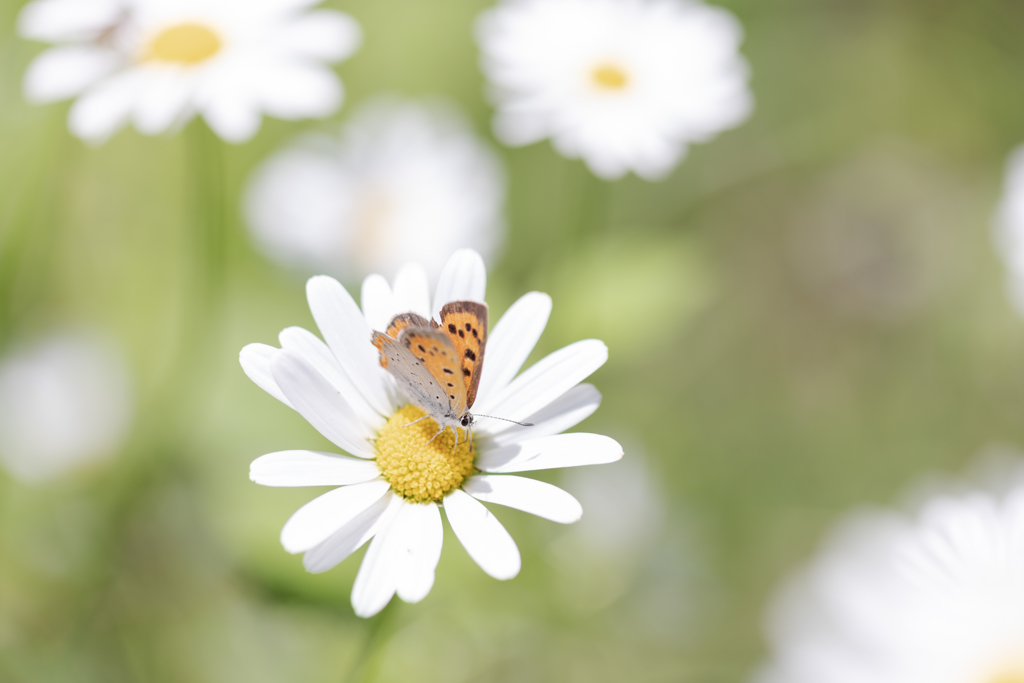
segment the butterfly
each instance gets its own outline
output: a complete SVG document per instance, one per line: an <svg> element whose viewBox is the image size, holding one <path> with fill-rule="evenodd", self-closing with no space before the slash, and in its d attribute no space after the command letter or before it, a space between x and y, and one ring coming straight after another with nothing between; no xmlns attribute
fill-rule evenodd
<svg viewBox="0 0 1024 683"><path fill-rule="evenodd" d="M435 437L451 427L458 443L458 426L468 430L475 421L470 409L475 401L482 371L486 345L488 312L486 304L469 301L457 301L446 304L440 311L440 324L414 313L399 314L392 319L385 333L374 330L371 341L380 353L380 363L396 380L409 399L428 414L439 424L440 430Z"/></svg>

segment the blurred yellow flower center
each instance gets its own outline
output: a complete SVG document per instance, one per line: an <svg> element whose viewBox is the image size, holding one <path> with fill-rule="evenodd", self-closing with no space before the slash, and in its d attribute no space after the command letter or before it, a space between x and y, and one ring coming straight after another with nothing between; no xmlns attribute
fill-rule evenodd
<svg viewBox="0 0 1024 683"><path fill-rule="evenodd" d="M413 421L424 417L425 413L417 407L408 405L396 412L382 429L376 442L378 455L377 462L379 469L394 491L411 501L423 503L440 501L446 494L459 487L463 480L473 472L474 453L463 430L459 435L459 445L455 447L455 436L450 429L433 439L439 428L434 419L426 419L411 425Z"/></svg>
<svg viewBox="0 0 1024 683"><path fill-rule="evenodd" d="M197 64L215 55L221 48L222 43L217 34L207 27L197 23L182 23L164 29L149 43L146 55L147 59L185 64Z"/></svg>
<svg viewBox="0 0 1024 683"><path fill-rule="evenodd" d="M599 88L607 90L620 90L626 88L629 83L629 78L625 71L617 66L610 64L603 64L594 69L592 73L592 80Z"/></svg>
<svg viewBox="0 0 1024 683"><path fill-rule="evenodd" d="M1010 672L996 677L989 683L1024 683L1024 672Z"/></svg>

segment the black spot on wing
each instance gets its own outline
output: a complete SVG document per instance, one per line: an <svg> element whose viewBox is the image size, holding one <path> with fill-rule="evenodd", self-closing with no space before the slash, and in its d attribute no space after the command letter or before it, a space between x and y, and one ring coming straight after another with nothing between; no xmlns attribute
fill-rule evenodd
<svg viewBox="0 0 1024 683"><path fill-rule="evenodd" d="M465 357L470 360L472 361L476 361L476 355L475 353L472 349L468 348L465 351Z"/></svg>
<svg viewBox="0 0 1024 683"><path fill-rule="evenodd" d="M465 333L462 329L458 330L458 333L461 339L465 337Z"/></svg>
<svg viewBox="0 0 1024 683"><path fill-rule="evenodd" d="M455 325L449 322L448 329L451 334L455 334L457 330Z"/></svg>
<svg viewBox="0 0 1024 683"><path fill-rule="evenodd" d="M467 368L463 368L463 372L464 376L468 376L467 377L471 375L471 371Z"/></svg>

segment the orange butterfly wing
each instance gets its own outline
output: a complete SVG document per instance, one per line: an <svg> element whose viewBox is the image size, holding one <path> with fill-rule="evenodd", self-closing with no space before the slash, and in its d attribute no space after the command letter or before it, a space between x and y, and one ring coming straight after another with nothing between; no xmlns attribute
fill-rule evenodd
<svg viewBox="0 0 1024 683"><path fill-rule="evenodd" d="M386 335L397 341L400 331L410 326L423 327L430 327L433 321L429 321L415 313L403 313L395 316L389 324L386 331ZM384 349L384 345L386 341L377 337L381 333L375 332L372 343L376 347L380 353L380 363L386 370L390 364Z"/></svg>
<svg viewBox="0 0 1024 683"><path fill-rule="evenodd" d="M399 343L409 350L430 374L441 388L447 391L449 402L455 416L459 416L468 408L466 384L459 379L463 375L456 349L446 335L437 330L425 327L415 326L403 330L399 336Z"/></svg>
<svg viewBox="0 0 1024 683"><path fill-rule="evenodd" d="M460 367L460 373L465 384L466 399L465 408L471 407L475 401L483 365L488 325L488 310L486 304L468 301L459 301L446 304L440 311L440 330L446 333L455 349Z"/></svg>

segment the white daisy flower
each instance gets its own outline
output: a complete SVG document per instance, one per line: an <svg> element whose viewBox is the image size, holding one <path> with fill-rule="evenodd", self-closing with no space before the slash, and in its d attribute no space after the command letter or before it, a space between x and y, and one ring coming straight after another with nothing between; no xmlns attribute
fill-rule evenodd
<svg viewBox="0 0 1024 683"><path fill-rule="evenodd" d="M402 264L413 261L441 266L456 247L469 246L489 258L502 240L505 175L499 160L454 106L444 103L406 101L385 96L362 106L342 130L340 138L308 137L272 156L256 173L247 191L246 214L255 242L267 257L285 266L330 273L354 279L372 273L394 274ZM434 279L438 270L427 272Z"/></svg>
<svg viewBox="0 0 1024 683"><path fill-rule="evenodd" d="M911 515L886 511L856 516L841 527L808 569L784 591L771 616L768 630L774 653L770 664L754 679L760 683L1017 683L1024 681L1024 486L1017 485L1007 494L980 493L933 496Z"/></svg>
<svg viewBox="0 0 1024 683"><path fill-rule="evenodd" d="M996 245L1007 269L1007 287L1011 301L1018 312L1024 315L1024 147L1020 147L1012 154L1007 165L1003 194L996 215Z"/></svg>
<svg viewBox="0 0 1024 683"><path fill-rule="evenodd" d="M221 138L233 142L247 141L258 131L262 113L289 120L328 116L340 106L343 92L339 79L322 63L343 60L357 49L362 38L358 24L346 14L329 10L306 11L318 0L34 0L22 9L17 23L21 36L58 45L40 54L30 65L23 80L26 99L39 104L77 97L69 112L69 127L77 137L99 144L130 121L144 134L157 134L179 126L198 113Z"/></svg>
<svg viewBox="0 0 1024 683"><path fill-rule="evenodd" d="M498 420L481 420L472 439L458 442L449 431L432 440L437 428L430 420L407 426L423 413L400 394L391 376L380 366L377 349L371 344L371 329L384 330L394 314L413 311L429 319L451 300L484 301L486 275L482 258L471 250L460 250L447 262L431 303L425 270L413 264L400 269L392 287L381 275L370 275L362 285L362 311L341 284L325 275L311 278L306 286L310 308L326 343L302 328L288 328L280 334L281 349L257 343L244 347L239 358L245 371L260 387L297 411L347 455L300 450L267 454L252 462L250 479L267 486L339 486L300 508L282 528L281 543L290 553L305 553L304 564L310 572L326 572L372 539L353 586L352 603L357 615L368 617L380 612L396 592L405 602L418 602L430 592L442 545L441 507L469 556L491 577L507 580L519 574L521 559L515 542L481 501L515 508L561 523L577 522L583 511L574 497L554 486L510 473L614 462L622 457L621 446L608 437L592 434L560 434L594 413L602 397L592 385L579 383L606 362L607 348L598 340L580 341L553 353L519 375L519 371L547 324L551 299L542 293L527 293L506 312L490 333L474 412L534 423L530 428Z"/></svg>
<svg viewBox="0 0 1024 683"><path fill-rule="evenodd" d="M32 344L14 347L0 362L0 462L15 478L29 483L48 480L113 454L126 437L133 411L131 384L124 360L108 342L93 334L75 332L55 335Z"/></svg>
<svg viewBox="0 0 1024 683"><path fill-rule="evenodd" d="M557 151L568 158L582 158L596 175L613 180L631 171L647 179L663 178L681 161L690 143L706 141L746 120L753 106L748 86L748 67L737 51L743 31L731 13L690 0L506 0L481 16L477 29L483 64L498 110L494 122L495 134L508 145L526 145L550 137Z"/></svg>

